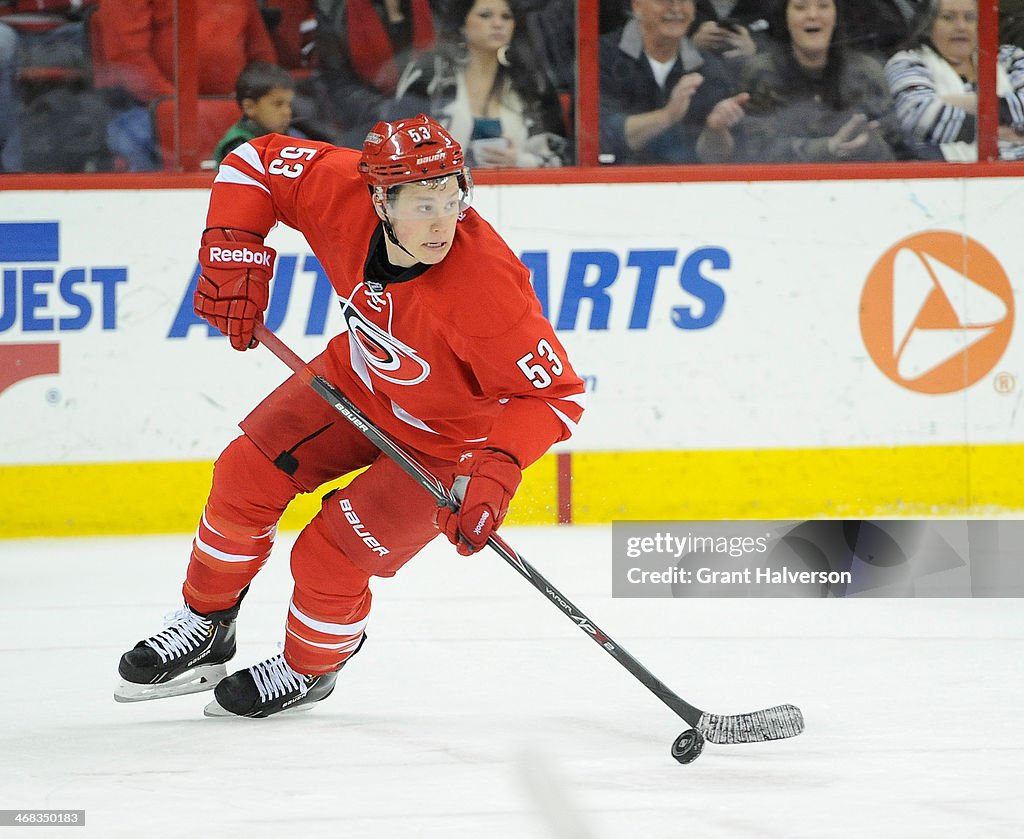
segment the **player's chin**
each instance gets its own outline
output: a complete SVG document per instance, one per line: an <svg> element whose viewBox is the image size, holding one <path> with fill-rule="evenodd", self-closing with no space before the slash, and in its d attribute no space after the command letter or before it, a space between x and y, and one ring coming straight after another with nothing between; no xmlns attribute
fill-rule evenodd
<svg viewBox="0 0 1024 839"><path fill-rule="evenodd" d="M421 262L427 264L435 264L446 258L451 246L451 241L445 241L443 242L435 242L423 243L419 248L419 257Z"/></svg>

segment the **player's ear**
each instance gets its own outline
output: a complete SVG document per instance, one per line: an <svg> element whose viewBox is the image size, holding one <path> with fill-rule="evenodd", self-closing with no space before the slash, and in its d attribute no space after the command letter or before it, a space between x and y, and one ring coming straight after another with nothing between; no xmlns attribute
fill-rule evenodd
<svg viewBox="0 0 1024 839"><path fill-rule="evenodd" d="M389 222L387 211L387 191L384 187L378 186L373 186L370 191L371 199L374 209L378 216L382 221Z"/></svg>

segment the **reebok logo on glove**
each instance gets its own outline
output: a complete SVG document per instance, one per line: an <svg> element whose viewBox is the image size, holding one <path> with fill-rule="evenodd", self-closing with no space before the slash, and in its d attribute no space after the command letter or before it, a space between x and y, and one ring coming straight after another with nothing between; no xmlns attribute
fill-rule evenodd
<svg viewBox="0 0 1024 839"><path fill-rule="evenodd" d="M270 251L256 252L243 248L228 249L212 246L208 250L208 257L209 261L235 264L240 263L268 267L272 267L272 257Z"/></svg>
<svg viewBox="0 0 1024 839"><path fill-rule="evenodd" d="M452 485L453 495L460 505L456 511L446 506L439 509L437 515L437 525L462 555L467 556L483 548L493 533L501 524L507 512L510 500L520 484L522 473L517 461L508 453L491 449L483 449L465 453L459 458Z"/></svg>
<svg viewBox="0 0 1024 839"><path fill-rule="evenodd" d="M478 536L482 533L491 514L487 511L484 511L472 532Z"/></svg>
<svg viewBox="0 0 1024 839"><path fill-rule="evenodd" d="M256 323L261 322L269 300L269 287L276 255L276 251L262 244L262 235L233 229L215 228L205 232L199 254L199 260L202 270L197 282L193 302L195 312L229 338L233 349L243 351L257 345L253 332Z"/></svg>

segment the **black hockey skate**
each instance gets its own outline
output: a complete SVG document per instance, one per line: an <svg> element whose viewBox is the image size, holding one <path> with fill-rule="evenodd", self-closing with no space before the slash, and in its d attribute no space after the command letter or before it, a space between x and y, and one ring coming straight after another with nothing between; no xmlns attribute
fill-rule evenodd
<svg viewBox="0 0 1024 839"><path fill-rule="evenodd" d="M282 712L311 709L312 705L328 697L333 691L337 678L337 671L320 675L304 675L292 670L280 653L268 659L219 681L215 689L215 700L207 705L203 713L210 717L233 716L263 718Z"/></svg>
<svg viewBox="0 0 1024 839"><path fill-rule="evenodd" d="M193 693L212 689L228 674L225 665L236 653L235 622L241 599L232 608L204 615L195 612L187 605L167 618L166 629L140 642L121 657L118 670L122 680L115 690L114 699L119 702L135 702Z"/></svg>

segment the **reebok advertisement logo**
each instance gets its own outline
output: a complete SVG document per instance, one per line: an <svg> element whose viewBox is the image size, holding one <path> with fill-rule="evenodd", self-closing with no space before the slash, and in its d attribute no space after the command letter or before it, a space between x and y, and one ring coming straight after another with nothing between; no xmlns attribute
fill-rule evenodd
<svg viewBox="0 0 1024 839"><path fill-rule="evenodd" d="M860 329L866 349L880 371L899 386L922 394L948 394L971 387L994 369L1008 347L1014 325L1014 298L1009 278L997 258L977 241L953 231L931 231L906 238L889 249L874 265L864 285L860 303Z"/></svg>

